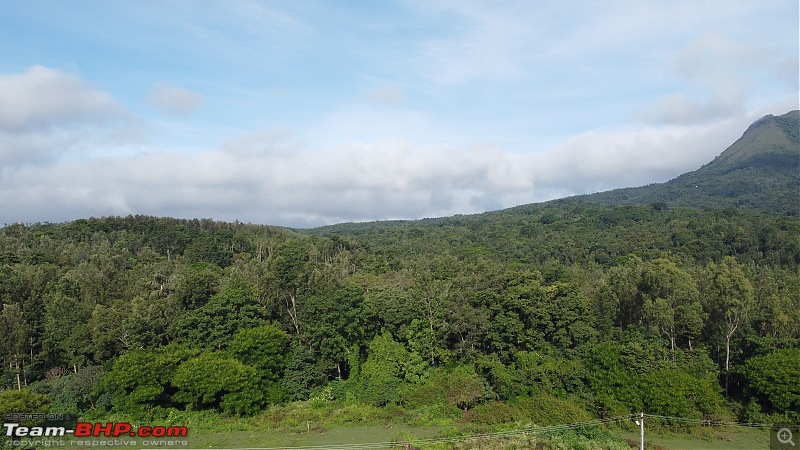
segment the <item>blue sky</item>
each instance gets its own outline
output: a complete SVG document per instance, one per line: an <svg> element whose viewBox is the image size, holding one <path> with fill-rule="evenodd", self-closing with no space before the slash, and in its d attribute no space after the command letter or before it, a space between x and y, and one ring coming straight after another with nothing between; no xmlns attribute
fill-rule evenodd
<svg viewBox="0 0 800 450"><path fill-rule="evenodd" d="M301 227L349 221L429 217L479 212L588 192L665 181L708 162L739 137L749 123L766 114L782 114L798 107L798 3L794 1L609 1L605 2L428 0L368 1L142 1L31 1L0 4L0 223L70 220L90 216L141 214L209 218Z"/></svg>

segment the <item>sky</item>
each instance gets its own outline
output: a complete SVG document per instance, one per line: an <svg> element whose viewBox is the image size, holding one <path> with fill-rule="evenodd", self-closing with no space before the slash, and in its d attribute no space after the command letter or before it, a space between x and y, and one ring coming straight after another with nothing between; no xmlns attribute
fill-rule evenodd
<svg viewBox="0 0 800 450"><path fill-rule="evenodd" d="M64 222L81 218L138 214L245 222L303 228L343 222L434 217L476 213L573 195L665 181L704 165L739 138L750 123L767 114L779 115L798 108L800 5L796 0L551 1L547 0L221 1L55 1L28 0L23 2L0 2L0 223Z"/></svg>

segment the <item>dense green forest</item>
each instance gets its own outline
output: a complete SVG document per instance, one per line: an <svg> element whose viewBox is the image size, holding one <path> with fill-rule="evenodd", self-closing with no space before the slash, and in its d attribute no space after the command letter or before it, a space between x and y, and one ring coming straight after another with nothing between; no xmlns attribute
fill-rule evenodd
<svg viewBox="0 0 800 450"><path fill-rule="evenodd" d="M800 225L798 218L798 111L778 117L768 116L752 125L740 140L705 167L664 184L565 199L475 215L408 221L340 224L306 231L248 224L138 216L92 218L60 224L7 224L0 232L0 413L49 411L87 418L116 417L162 419L195 411L224 416L269 416L274 424L298 402L328 405L328 410L350 410L346 423L374 418L464 421L475 424L528 423L546 425L622 416L636 412L679 418L766 423L800 422Z"/></svg>
<svg viewBox="0 0 800 450"><path fill-rule="evenodd" d="M415 221L350 224L299 231L249 224L136 216L95 218L60 224L8 225L0 230L0 319L1 397L8 404L77 415L127 414L134 417L163 417L173 410L208 410L230 415L255 415L272 405L313 398L340 404L427 411L434 415L488 424L524 420L555 423L641 411L668 416L765 422L800 420L800 276L800 225L796 218L748 210L675 208L662 203L638 206L598 206L571 199L477 215Z"/></svg>

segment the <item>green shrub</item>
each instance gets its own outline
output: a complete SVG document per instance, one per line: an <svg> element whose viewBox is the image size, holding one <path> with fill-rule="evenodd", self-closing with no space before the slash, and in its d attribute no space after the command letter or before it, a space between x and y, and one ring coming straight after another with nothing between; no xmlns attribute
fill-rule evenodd
<svg viewBox="0 0 800 450"><path fill-rule="evenodd" d="M50 412L53 401L51 397L45 394L35 393L28 389L12 390L0 391L0 416L11 413L41 413L45 414ZM25 426L40 425L44 421L22 421L21 425Z"/></svg>
<svg viewBox="0 0 800 450"><path fill-rule="evenodd" d="M742 371L746 378L752 391L765 400L765 403L769 405L773 411L780 413L800 410L800 364L800 348L788 348L774 351L766 355L750 358L746 363Z"/></svg>
<svg viewBox="0 0 800 450"><path fill-rule="evenodd" d="M403 403L412 408L441 403L465 410L475 405L484 395L484 380L476 374L472 366L463 365L451 370L438 368L430 371L424 384L418 385L406 385L402 395Z"/></svg>
<svg viewBox="0 0 800 450"><path fill-rule="evenodd" d="M352 378L347 380L336 380L330 383L329 386L331 397L344 404L364 403L368 403L374 406L388 406L396 404L401 401L401 394L406 388L402 380L397 378L381 379L376 380L372 379Z"/></svg>
<svg viewBox="0 0 800 450"><path fill-rule="evenodd" d="M398 409L386 407L382 408L370 404L360 403L355 403L344 406L335 410L332 419L333 423L339 425L374 425L392 422L393 415Z"/></svg>
<svg viewBox="0 0 800 450"><path fill-rule="evenodd" d="M413 410L413 414L409 421L409 425L414 426L443 426L448 425L455 421L463 419L465 413L458 408L444 403L439 403L435 404L429 404Z"/></svg>
<svg viewBox="0 0 800 450"><path fill-rule="evenodd" d="M706 379L699 379L679 369L660 369L646 375L643 380L643 398L647 413L676 417L699 418L715 413L720 409L723 400L719 385Z"/></svg>
<svg viewBox="0 0 800 450"><path fill-rule="evenodd" d="M83 412L97 406L100 395L97 390L103 376L102 368L98 366L92 366L81 369L76 373L71 372L65 375L38 384L38 389L53 399L52 409L60 414L68 414L76 417Z"/></svg>
<svg viewBox="0 0 800 450"><path fill-rule="evenodd" d="M238 360L256 369L259 376L263 379L272 382L279 380L284 372L290 341L290 336L275 325L266 325L258 327L240 330L228 343L228 351Z"/></svg>
<svg viewBox="0 0 800 450"><path fill-rule="evenodd" d="M260 380L255 369L220 352L202 354L183 363L177 368L172 379L172 384L181 390L174 395L175 400L186 403L188 407L192 409L215 408L230 414L247 415L255 413L265 403L264 394L261 388Z"/></svg>
<svg viewBox="0 0 800 450"><path fill-rule="evenodd" d="M517 411L506 402L496 401L485 403L477 406L471 410L470 419L471 422L481 424L496 424L511 423L516 421L518 416Z"/></svg>
<svg viewBox="0 0 800 450"><path fill-rule="evenodd" d="M197 350L191 350L179 345L172 344L158 349L136 349L129 351L117 358L110 371L105 372L100 388L113 396L113 409L118 412L135 411L143 412L156 406L173 406L171 395L176 390L172 382L172 377L179 365L198 354Z"/></svg>
<svg viewBox="0 0 800 450"><path fill-rule="evenodd" d="M516 411L517 417L517 421L525 423L532 423L544 426L580 422L592 420L592 416L585 411L581 406L571 400L558 398L546 393L541 393L531 397L519 397L514 399L511 403L512 408Z"/></svg>

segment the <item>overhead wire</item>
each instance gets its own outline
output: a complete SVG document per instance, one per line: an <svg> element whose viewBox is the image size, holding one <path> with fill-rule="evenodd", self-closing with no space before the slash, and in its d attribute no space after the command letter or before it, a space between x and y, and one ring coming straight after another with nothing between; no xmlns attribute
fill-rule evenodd
<svg viewBox="0 0 800 450"><path fill-rule="evenodd" d="M675 422L691 423L708 426L727 426L749 428L758 428L760 429L769 428L773 426L772 424L721 421L710 419L685 418L679 417L648 414L643 414L645 418L652 418L666 420Z"/></svg>
<svg viewBox="0 0 800 450"><path fill-rule="evenodd" d="M602 425L631 419L632 415L625 415L611 418L599 419L573 423L539 427L529 427L512 430L496 432L433 438L398 440L391 441L355 444L335 444L311 446L302 446L260 447L229 449L215 449L218 450L354 450L404 447L405 445L416 446L430 444L443 444L478 440L482 439L512 437L523 435L535 435L547 433Z"/></svg>
<svg viewBox="0 0 800 450"><path fill-rule="evenodd" d="M354 444L335 444L308 446L255 447L231 449L214 449L218 450L362 450L388 448L413 447L422 445L454 443L496 438L501 438L544 434L561 431L598 426L612 423L636 420L641 417L660 420L709 426L729 426L764 429L772 427L772 424L733 422L659 415L643 413L645 414L633 414L573 423L544 426L527 427L513 430L434 438L412 439L403 439L390 441Z"/></svg>

